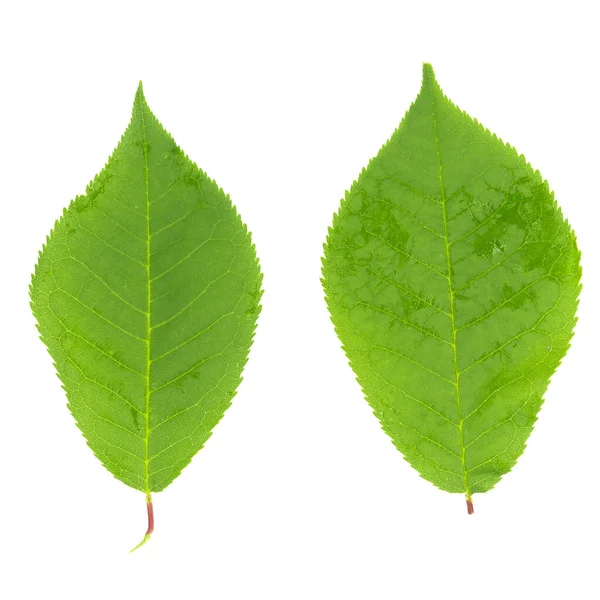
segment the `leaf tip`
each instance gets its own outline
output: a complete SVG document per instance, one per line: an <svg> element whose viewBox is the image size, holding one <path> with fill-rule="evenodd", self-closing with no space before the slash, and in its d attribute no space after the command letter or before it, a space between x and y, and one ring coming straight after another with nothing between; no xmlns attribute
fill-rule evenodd
<svg viewBox="0 0 600 600"><path fill-rule="evenodd" d="M423 86L429 85L432 86L438 86L437 82L432 65L429 63L423 63L422 72L423 82Z"/></svg>
<svg viewBox="0 0 600 600"><path fill-rule="evenodd" d="M145 98L143 90L143 84L141 79L138 84L138 85L135 96L135 101L136 103L141 101L145 103Z"/></svg>

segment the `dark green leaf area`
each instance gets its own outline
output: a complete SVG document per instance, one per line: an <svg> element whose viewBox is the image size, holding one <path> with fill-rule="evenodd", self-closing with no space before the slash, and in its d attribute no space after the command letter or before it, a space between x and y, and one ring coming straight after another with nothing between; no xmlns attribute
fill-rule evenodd
<svg viewBox="0 0 600 600"><path fill-rule="evenodd" d="M326 239L323 278L331 318L364 393L394 444L422 476L446 491L470 494L488 491L516 463L530 434L550 378L568 348L575 320L580 274L579 254L573 233L563 217L545 181L516 152L451 103L440 90L430 66L425 66L422 91L393 135L348 191Z"/></svg>

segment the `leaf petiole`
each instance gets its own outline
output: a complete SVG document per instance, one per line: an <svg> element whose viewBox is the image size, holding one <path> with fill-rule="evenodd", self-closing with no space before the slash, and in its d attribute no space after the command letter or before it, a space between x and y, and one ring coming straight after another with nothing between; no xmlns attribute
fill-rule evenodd
<svg viewBox="0 0 600 600"><path fill-rule="evenodd" d="M147 530L144 537L142 541L129 552L133 552L142 546L149 540L152 533L154 529L154 517L152 500L150 492L146 496L146 501L148 521L148 525Z"/></svg>
<svg viewBox="0 0 600 600"><path fill-rule="evenodd" d="M471 496L467 495L466 497L467 511L469 515L474 514L474 509L472 500Z"/></svg>

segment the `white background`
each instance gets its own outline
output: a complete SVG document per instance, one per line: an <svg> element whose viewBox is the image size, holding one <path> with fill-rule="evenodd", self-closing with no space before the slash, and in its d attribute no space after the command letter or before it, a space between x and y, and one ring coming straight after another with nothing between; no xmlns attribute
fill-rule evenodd
<svg viewBox="0 0 600 600"><path fill-rule="evenodd" d="M0 17L1 324L0 497L0 597L8 599L196 598L206 600L306 600L598 598L600 468L598 459L600 299L598 36L592 2L309 2L21 2L4 3ZM420 478L393 447L362 397L329 322L319 281L321 245L340 197L394 129L419 90L422 61L431 61L442 88L458 105L514 146L548 179L578 236L583 255L584 287L572 348L553 380L529 446L515 468L488 494L474 496L476 515L466 516L464 497L441 492ZM127 126L137 82L142 78L148 103L185 151L230 194L253 234L265 276L263 312L243 382L234 403L204 449L166 491L155 496L156 530L149 545L129 555L147 527L143 495L113 478L92 455L73 422L50 359L37 336L28 305L28 282L41 244L61 211L101 168Z"/></svg>

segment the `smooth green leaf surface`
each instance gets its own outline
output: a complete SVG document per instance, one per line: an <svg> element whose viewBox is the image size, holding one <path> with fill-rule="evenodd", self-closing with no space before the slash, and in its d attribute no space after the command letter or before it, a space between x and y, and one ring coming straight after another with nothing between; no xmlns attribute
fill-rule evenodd
<svg viewBox="0 0 600 600"><path fill-rule="evenodd" d="M67 394L70 409L93 452L119 480L147 494L165 489L203 446L234 397L251 344L261 297L261 275L251 237L228 197L180 149L149 109L140 86L136 94L131 122L107 164L87 188L86 195L77 197L57 222L39 258L31 286L32 309Z"/></svg>
<svg viewBox="0 0 600 600"><path fill-rule="evenodd" d="M570 345L580 284L580 257L573 232L562 215L547 184L520 155L451 103L441 92L430 65L424 65L422 89L401 124L347 193L328 235L323 263L323 282L332 321L366 397L387 434L409 462L426 479L445 491L465 493L471 511L471 494L490 490L515 464L531 432L549 380Z"/></svg>

